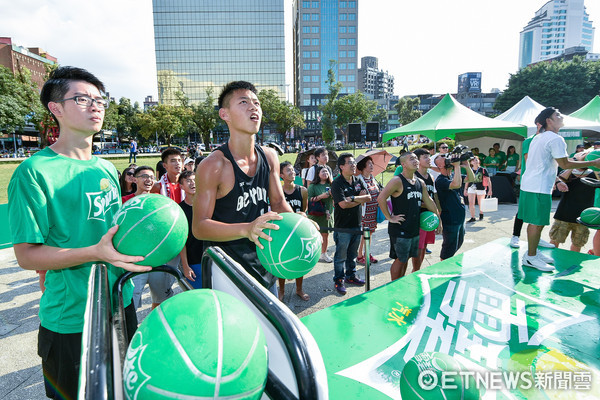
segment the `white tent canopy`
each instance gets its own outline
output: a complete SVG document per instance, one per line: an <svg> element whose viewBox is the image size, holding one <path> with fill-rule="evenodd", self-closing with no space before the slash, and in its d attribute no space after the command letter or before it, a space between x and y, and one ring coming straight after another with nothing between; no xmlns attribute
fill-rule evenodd
<svg viewBox="0 0 600 400"><path fill-rule="evenodd" d="M527 126L528 130L528 137L534 135L537 129L534 122L534 121L541 111L545 109L546 107L536 102L528 96L525 96L524 98L508 110L495 118L495 119L507 122L511 122L521 124ZM576 129L600 132L600 123L563 115L564 119L564 125L563 130Z"/></svg>

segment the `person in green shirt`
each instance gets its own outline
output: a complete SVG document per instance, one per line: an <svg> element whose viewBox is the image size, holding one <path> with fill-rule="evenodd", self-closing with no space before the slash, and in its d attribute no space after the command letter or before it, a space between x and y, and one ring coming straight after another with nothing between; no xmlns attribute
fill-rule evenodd
<svg viewBox="0 0 600 400"><path fill-rule="evenodd" d="M92 136L101 129L108 104L100 92L105 92L102 82L85 70L72 67L61 67L53 71L41 91L41 102L58 123L60 135L57 141L20 164L14 172L8 187L9 219L15 255L20 266L29 270L47 270L44 292L40 301L39 311L40 325L38 337L38 354L41 358L47 397L58 399L76 399L77 393L88 282L92 264L100 262L108 265L109 288L127 270L136 272L149 271L151 267L135 265L144 257L127 256L117 252L111 243L119 226L111 227L113 218L122 204L116 168L109 162L92 155ZM129 282L122 291L127 323L127 335L131 338L137 326L135 311L131 304L133 285Z"/></svg>
<svg viewBox="0 0 600 400"><path fill-rule="evenodd" d="M507 150L506 166L505 170L508 172L514 173L515 172L519 169L520 165L520 158L518 154L516 152L515 146L509 146Z"/></svg>
<svg viewBox="0 0 600 400"><path fill-rule="evenodd" d="M499 167L498 165L499 170L504 170L506 165L507 158L507 154L500 150L500 144L498 143L494 143L493 147L495 151L497 157L499 161Z"/></svg>
<svg viewBox="0 0 600 400"><path fill-rule="evenodd" d="M496 152L494 148L490 148L489 151L489 156L484 159L484 167L487 169L490 176L494 176L499 169L500 163L500 159L497 157Z"/></svg>

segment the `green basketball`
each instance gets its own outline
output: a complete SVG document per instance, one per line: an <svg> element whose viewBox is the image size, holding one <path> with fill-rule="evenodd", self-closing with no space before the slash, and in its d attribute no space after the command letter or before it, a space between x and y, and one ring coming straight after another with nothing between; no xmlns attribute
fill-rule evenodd
<svg viewBox="0 0 600 400"><path fill-rule="evenodd" d="M142 194L131 199L124 203L113 219L113 225L118 224L119 228L113 239L113 245L118 252L128 255L143 256L146 258L136 264L150 266L158 266L163 265L177 256L185 245L188 235L188 222L182 208L172 200L164 195L154 194Z"/></svg>
<svg viewBox="0 0 600 400"><path fill-rule="evenodd" d="M597 159L600 158L600 149L592 151L585 157L586 162L587 161L592 161ZM600 171L600 169L596 167L588 167L591 169L595 171Z"/></svg>
<svg viewBox="0 0 600 400"><path fill-rule="evenodd" d="M582 211L580 215L581 221L587 224L592 225L600 225L600 208L596 207L591 207Z"/></svg>
<svg viewBox="0 0 600 400"><path fill-rule="evenodd" d="M266 229L262 231L273 238L270 242L260 237L260 243L265 247L261 250L257 245L257 254L261 263L270 273L279 278L294 279L303 276L312 270L320 258L321 242L321 237L318 230L310 220L296 213L280 213L283 219L269 221L279 226L279 230Z"/></svg>
<svg viewBox="0 0 600 400"><path fill-rule="evenodd" d="M425 211L420 213L420 227L425 231L432 231L436 229L439 225L439 220L438 216L434 213L430 211Z"/></svg>
<svg viewBox="0 0 600 400"><path fill-rule="evenodd" d="M425 399L430 400L445 399L480 399L480 394L472 375L460 374L461 371L466 371L459 362L450 356L439 352L425 352L415 356L406 363L400 376L400 391L402 400L410 400Z"/></svg>
<svg viewBox="0 0 600 400"><path fill-rule="evenodd" d="M266 340L258 320L251 310L240 301L227 293L208 289L198 289L181 293L165 301L148 315L136 332L128 348L123 370L123 384L126 398L131 400L186 399L259 399L263 393L268 371L268 360Z"/></svg>

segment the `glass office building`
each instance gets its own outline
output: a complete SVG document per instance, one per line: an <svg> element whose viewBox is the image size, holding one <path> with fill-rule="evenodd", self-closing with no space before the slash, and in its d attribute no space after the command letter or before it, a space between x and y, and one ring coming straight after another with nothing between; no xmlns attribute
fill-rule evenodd
<svg viewBox="0 0 600 400"><path fill-rule="evenodd" d="M358 91L357 71L358 1L334 0L302 1L295 0L293 12L294 22L294 77L295 101L304 114L308 129L302 130L302 135L306 137L321 137L321 114L319 107L328 92L327 78L331 59L336 62L335 68L337 80L343 84L341 94L350 94Z"/></svg>
<svg viewBox="0 0 600 400"><path fill-rule="evenodd" d="M230 0L211 1L205 0L153 0L153 10L159 103L173 104L176 99L175 92L181 91L194 103L201 101L206 97L206 88L213 88L213 96L217 97L223 85L233 80L245 80L254 84L259 91L263 89L275 89L282 99L286 99L284 22L284 0L260 0L249 2Z"/></svg>

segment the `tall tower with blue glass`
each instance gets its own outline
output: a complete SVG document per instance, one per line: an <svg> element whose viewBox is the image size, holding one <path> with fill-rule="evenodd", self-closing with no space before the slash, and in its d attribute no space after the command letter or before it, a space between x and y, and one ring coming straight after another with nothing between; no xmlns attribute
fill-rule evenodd
<svg viewBox="0 0 600 400"><path fill-rule="evenodd" d="M259 91L263 89L275 89L282 99L286 100L284 14L284 0L265 0L246 2L235 0L208 1L204 0L153 0L154 29L159 103L172 104L176 101L175 93L181 90L194 104L205 99L206 89L213 88L213 96L218 96L221 87L228 82L235 80L245 80L253 83Z"/></svg>
<svg viewBox="0 0 600 400"><path fill-rule="evenodd" d="M307 127L302 133L303 137L308 140L318 139L321 135L321 114L319 110L319 106L328 93L328 71L333 65L337 80L343 84L342 94L356 93L358 87L357 72L358 0L325 0L305 1L295 0L293 9L294 27L294 96L296 105L301 109L305 117Z"/></svg>

